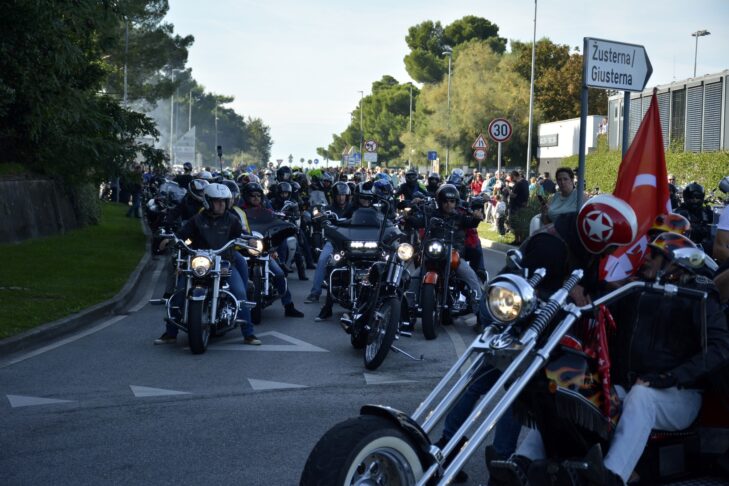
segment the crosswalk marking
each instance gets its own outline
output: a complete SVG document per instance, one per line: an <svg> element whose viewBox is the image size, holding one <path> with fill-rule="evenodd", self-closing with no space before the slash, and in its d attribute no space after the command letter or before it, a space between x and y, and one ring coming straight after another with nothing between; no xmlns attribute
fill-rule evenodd
<svg viewBox="0 0 729 486"><path fill-rule="evenodd" d="M142 386L130 385L130 388L135 397L140 398L150 397L167 396L182 395L191 394L188 392L165 389L149 387Z"/></svg>
<svg viewBox="0 0 729 486"><path fill-rule="evenodd" d="M248 380L252 388L257 391L267 390L282 389L307 388L309 387L303 385L293 384L280 382L261 380L253 379L249 378Z"/></svg>
<svg viewBox="0 0 729 486"><path fill-rule="evenodd" d="M73 400L66 400L45 398L39 397L16 395L6 395L11 407L13 408L44 405L67 403L71 403Z"/></svg>
<svg viewBox="0 0 729 486"><path fill-rule="evenodd" d="M268 331L256 335L262 340L264 344L258 346L244 345L242 336L238 335L238 337L226 340L214 345L208 347L208 351L242 351L246 352L250 351L259 352L263 351L284 352L328 352L327 350L288 335L275 331ZM289 344L266 344L271 342L270 338L266 341L265 337L274 338Z"/></svg>

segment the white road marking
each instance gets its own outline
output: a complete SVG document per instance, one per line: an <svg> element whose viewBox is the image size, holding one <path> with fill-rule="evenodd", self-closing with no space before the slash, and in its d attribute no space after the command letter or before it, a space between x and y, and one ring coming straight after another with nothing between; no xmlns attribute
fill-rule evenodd
<svg viewBox="0 0 729 486"><path fill-rule="evenodd" d="M154 397L165 396L184 395L191 394L188 392L164 389L140 386L130 385L130 389L136 398Z"/></svg>
<svg viewBox="0 0 729 486"><path fill-rule="evenodd" d="M272 337L290 344L264 344L256 346L248 345L244 345L242 336L224 341L219 345L210 346L207 350L244 351L257 351L294 352L328 352L327 350L306 342L276 331L268 331L257 335L264 343L267 341L261 338Z"/></svg>
<svg viewBox="0 0 729 486"><path fill-rule="evenodd" d="M262 380L252 379L249 378L248 380L252 388L257 391L269 390L282 389L289 389L308 388L307 386L303 385L294 384L279 382Z"/></svg>
<svg viewBox="0 0 729 486"><path fill-rule="evenodd" d="M413 380L400 379L392 375L382 374L363 373L367 385L395 384L398 383L415 383L415 381Z"/></svg>
<svg viewBox="0 0 729 486"><path fill-rule="evenodd" d="M93 334L106 328L127 317L126 315L119 315L107 320L96 326L77 333L31 352L23 354L16 358L0 364L0 368L7 367L34 357L57 348L64 345L78 340L89 335Z"/></svg>
<svg viewBox="0 0 729 486"><path fill-rule="evenodd" d="M70 403L73 401L69 400L53 399L38 397L14 395L6 395L11 407L14 408L32 406L46 405L64 403Z"/></svg>

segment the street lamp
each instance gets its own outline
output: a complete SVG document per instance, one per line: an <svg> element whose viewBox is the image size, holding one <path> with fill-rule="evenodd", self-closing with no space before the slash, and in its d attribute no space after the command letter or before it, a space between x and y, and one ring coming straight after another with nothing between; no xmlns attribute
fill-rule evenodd
<svg viewBox="0 0 729 486"><path fill-rule="evenodd" d="M693 36L696 38L695 45L695 52L694 67L693 76L695 79L696 75L697 61L698 39L699 37L704 36L710 35L710 32L706 30L699 30L691 34Z"/></svg>
<svg viewBox="0 0 729 486"><path fill-rule="evenodd" d="M364 162L363 151L363 90L358 90L361 96L360 107L359 106L360 114L360 167L362 167Z"/></svg>
<svg viewBox="0 0 729 486"><path fill-rule="evenodd" d="M447 141L446 150L446 174L450 173L449 172L449 155L450 133L450 97L451 75L452 51L452 47L445 45L442 55L448 56L448 72L447 95L447 124L446 143Z"/></svg>
<svg viewBox="0 0 729 486"><path fill-rule="evenodd" d="M529 111L528 134L528 144L527 151L526 170L524 176L525 179L529 180L529 171L531 159L531 144L532 138L533 116L534 90L535 66L536 29L537 11L537 0L535 0L533 37L532 51L531 68L530 93Z"/></svg>
<svg viewBox="0 0 729 486"><path fill-rule="evenodd" d="M409 123L410 145L412 148L412 91L413 85L409 82ZM412 159L411 159L413 151L411 147L410 153L411 152L410 156L408 158L408 168L410 169L412 166Z"/></svg>

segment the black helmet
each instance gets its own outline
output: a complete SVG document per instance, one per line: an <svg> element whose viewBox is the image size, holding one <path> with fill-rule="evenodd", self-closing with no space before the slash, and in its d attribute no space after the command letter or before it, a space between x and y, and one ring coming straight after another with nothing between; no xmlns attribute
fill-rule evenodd
<svg viewBox="0 0 729 486"><path fill-rule="evenodd" d="M719 188L723 193L728 194L729 194L729 176L725 176L720 182L719 184Z"/></svg>
<svg viewBox="0 0 729 486"><path fill-rule="evenodd" d="M460 198L460 194L458 190L454 185L447 183L438 188L436 192L436 198L439 204L443 204L446 199L456 199L457 202Z"/></svg>
<svg viewBox="0 0 729 486"><path fill-rule="evenodd" d="M374 198L373 187L373 183L369 181L365 182L361 182L358 186L357 189L357 195L356 193L357 198L366 199L372 200Z"/></svg>
<svg viewBox="0 0 729 486"><path fill-rule="evenodd" d="M193 169L192 163L190 162L186 162L183 164L183 168L184 172L191 172Z"/></svg>
<svg viewBox="0 0 729 486"><path fill-rule="evenodd" d="M290 167L286 166L282 166L277 169L276 173L276 177L277 181L281 182L290 180L292 175L292 171Z"/></svg>
<svg viewBox="0 0 729 486"><path fill-rule="evenodd" d="M683 196L684 202L689 208L695 209L703 205L705 194L704 187L694 181L685 187L683 192Z"/></svg>
<svg viewBox="0 0 729 486"><path fill-rule="evenodd" d="M301 189L301 185L297 182L295 181L291 183L292 191L293 194L297 194L299 193Z"/></svg>
<svg viewBox="0 0 729 486"><path fill-rule="evenodd" d="M407 184L412 185L416 183L417 183L418 177L418 173L416 169L412 168L405 173L405 179Z"/></svg>
<svg viewBox="0 0 729 486"><path fill-rule="evenodd" d="M250 182L245 186L244 190L244 194L245 198L249 198L252 193L259 193L262 197L264 193L262 186L257 182Z"/></svg>
<svg viewBox="0 0 729 486"><path fill-rule="evenodd" d="M240 194L240 189L238 185L238 184L231 180L225 180L221 183L224 185L230 190L232 196L232 200L231 203L235 203L238 198Z"/></svg>
<svg viewBox="0 0 729 486"><path fill-rule="evenodd" d="M340 195L351 196L351 191L349 186L346 182L339 181L333 185L331 189L331 193L332 197Z"/></svg>
<svg viewBox="0 0 729 486"><path fill-rule="evenodd" d="M440 175L436 172L431 172L428 176L428 185L433 186L439 185L441 181L441 179Z"/></svg>
<svg viewBox="0 0 729 486"><path fill-rule="evenodd" d="M321 175L321 183L323 187L324 185L324 183L329 183L329 185L330 187L333 182L333 178L329 173L325 172Z"/></svg>
<svg viewBox="0 0 729 486"><path fill-rule="evenodd" d="M287 182L280 182L277 187L277 191L280 196L283 193L287 193L290 195L293 191L293 189L291 183Z"/></svg>
<svg viewBox="0 0 729 486"><path fill-rule="evenodd" d="M352 177L352 180L357 184L361 183L362 181L362 174L359 172L355 172Z"/></svg>
<svg viewBox="0 0 729 486"><path fill-rule="evenodd" d="M201 179L194 179L189 183L188 188L189 192L197 201L202 202L203 200L204 189L209 185L208 181Z"/></svg>

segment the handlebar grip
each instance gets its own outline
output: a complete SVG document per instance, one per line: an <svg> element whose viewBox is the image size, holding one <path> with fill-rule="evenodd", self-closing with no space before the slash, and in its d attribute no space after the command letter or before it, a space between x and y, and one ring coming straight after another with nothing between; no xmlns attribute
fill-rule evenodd
<svg viewBox="0 0 729 486"><path fill-rule="evenodd" d="M682 296L694 298L703 299L707 297L706 292L699 290L680 287L677 287L677 295Z"/></svg>

